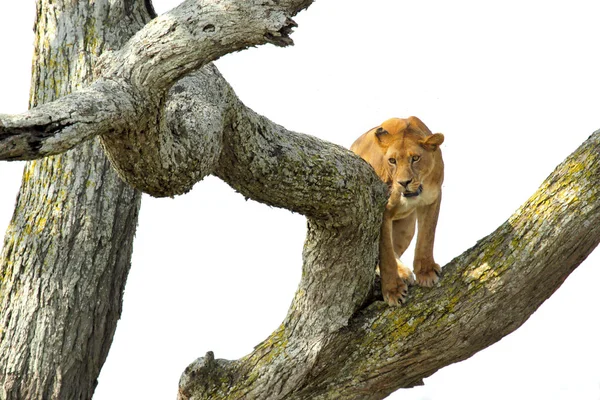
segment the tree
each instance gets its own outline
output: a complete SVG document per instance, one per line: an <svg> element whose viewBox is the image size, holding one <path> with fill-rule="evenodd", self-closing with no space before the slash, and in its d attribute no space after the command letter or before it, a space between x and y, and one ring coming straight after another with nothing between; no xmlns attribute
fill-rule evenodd
<svg viewBox="0 0 600 400"><path fill-rule="evenodd" d="M284 324L251 355L237 362L213 361L210 355L190 366L182 378L180 396L200 395L227 389L229 397L251 397L251 393L281 393L293 398L332 397L334 393L361 398L380 398L396 388L414 384L441 366L468 356L517 327L597 244L597 132L559 168L527 205L497 231L445 268L444 285L431 292L416 291L413 302L405 309L387 309L371 298L379 209L385 200L383 190L369 169L343 149L284 130L242 106L216 69L209 65L193 73L193 69L222 53L265 41L288 44L287 29L277 25L265 34L259 17L247 23L260 34L246 35L226 49L202 48L204 35L219 34L234 38L221 30L221 24L200 22L211 11L208 3L197 21L183 22L195 9L189 4L149 25L119 51L102 59L96 82L83 91L20 116L2 116L0 153L6 158L33 158L60 152L95 135L101 135L106 150L121 176L134 186L159 196L184 192L206 173L215 173L245 195L270 204L289 208L307 215L309 223L302 284ZM75 225L72 235L53 219L52 208L45 203L33 208L24 190L15 216L14 233L8 232L2 269L9 272L2 285L3 321L23 321L23 335L16 329L3 329L2 358L10 360L5 388L12 397L53 392L60 396L89 396L114 330L112 319L103 333L88 323L99 344L83 350L85 357L72 352L59 368L75 375L61 374L62 384L51 367L45 376L17 380L12 355L26 370L35 364L19 357L30 352L52 361L59 359L42 336L37 349L20 352L4 337L24 342L28 331L43 324L47 317L32 322L18 314L32 309L30 304L19 305L20 288L34 287L44 297L55 289L36 286L43 261L22 261L39 255L38 243L50 233L28 232L30 209L50 213L51 218L34 217L44 230L50 221L61 229L66 243L53 249L69 248L82 229ZM443 348L454 342L454 352L416 354L423 340L454 328L462 331L437 344ZM102 196L93 192L84 207L94 224L88 230L99 235L109 229L93 218L100 213L109 214L103 200L99 210L90 207ZM114 219L127 222L119 241L126 242L135 225L136 197L131 193L124 217ZM70 258L57 261L57 277L43 276L51 287L74 274L61 268L78 266ZM146 21L148 13L143 4L124 4L111 10ZM269 14L288 27L294 24L286 19L306 4L290 4ZM107 295L118 312L124 272L111 276L113 293ZM82 177L82 173L70 172L76 164L94 170L93 161L66 161L65 177ZM166 40L182 40L186 26L204 27L190 32L201 36L179 47ZM101 259L87 276L106 267L127 264L128 252L118 262ZM71 306L85 306L77 279L73 279ZM508 316L495 312L511 294L517 310ZM115 230L104 238L91 238L88 244L110 249ZM98 360L90 371L72 365L82 359ZM541 267L546 261L543 290L529 292L539 284ZM403 362L422 364L424 370L403 368ZM348 359L340 360L341 348L354 350ZM32 182L30 192L44 188L43 180ZM66 193L77 193L76 183L66 183ZM84 321L85 309L70 316ZM153 35L169 46L152 45ZM84 259L74 271L91 267ZM101 32L103 24L96 19L94 31ZM487 313L506 317L486 320ZM90 186L84 184L80 191L87 195ZM81 43L93 43L83 33ZM392 365L383 355L394 354ZM143 70L148 64L158 68L154 71ZM177 179L172 179L165 173L175 171ZM110 192L111 204L120 204ZM59 259L56 250L45 253ZM30 178L43 175L35 169ZM181 54L172 54L172 49L183 49ZM49 169L58 169L49 158ZM60 197L56 204L70 204ZM49 186L50 194L61 191ZM94 173L86 181L95 182ZM53 310L48 305L40 313ZM232 25L242 31L243 24ZM348 283L347 275L356 277Z"/></svg>

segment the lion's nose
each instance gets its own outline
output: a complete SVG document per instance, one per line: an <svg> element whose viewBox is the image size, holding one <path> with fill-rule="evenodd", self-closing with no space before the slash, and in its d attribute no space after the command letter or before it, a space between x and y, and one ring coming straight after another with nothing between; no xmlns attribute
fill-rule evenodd
<svg viewBox="0 0 600 400"><path fill-rule="evenodd" d="M412 181L412 179L405 181L398 181L398 183L406 189L408 186Z"/></svg>

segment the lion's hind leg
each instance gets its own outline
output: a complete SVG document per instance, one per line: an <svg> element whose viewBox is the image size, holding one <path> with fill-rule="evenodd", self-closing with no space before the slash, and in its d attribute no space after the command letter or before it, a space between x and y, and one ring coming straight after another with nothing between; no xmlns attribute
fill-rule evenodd
<svg viewBox="0 0 600 400"><path fill-rule="evenodd" d="M441 194L433 204L418 208L417 212L419 223L417 241L415 251L414 268L417 284L426 287L432 287L439 281L441 273L441 267L434 261L433 252L435 233L439 213L441 198Z"/></svg>

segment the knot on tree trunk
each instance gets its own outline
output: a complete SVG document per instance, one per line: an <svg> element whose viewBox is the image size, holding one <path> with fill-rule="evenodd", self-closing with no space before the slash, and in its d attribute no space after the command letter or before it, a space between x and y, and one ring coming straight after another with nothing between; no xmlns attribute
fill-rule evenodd
<svg viewBox="0 0 600 400"><path fill-rule="evenodd" d="M179 388L178 399L186 399L191 397L192 393L199 394L205 398L210 398L223 390L223 388L229 387L233 381L233 370L229 369L232 362L220 359L215 360L213 352L209 351L205 356L197 359L186 368L181 377L179 384Z"/></svg>

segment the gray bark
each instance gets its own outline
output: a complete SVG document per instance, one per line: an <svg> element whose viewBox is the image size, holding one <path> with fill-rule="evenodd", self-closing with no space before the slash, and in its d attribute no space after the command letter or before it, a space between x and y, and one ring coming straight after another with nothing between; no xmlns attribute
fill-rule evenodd
<svg viewBox="0 0 600 400"><path fill-rule="evenodd" d="M194 183L211 173L217 175L245 196L273 206L283 207L307 216L308 230L304 249L302 281L283 324L249 355L237 361L215 360L211 353L191 364L180 378L180 399L381 399L397 388L413 386L443 366L464 359L520 326L600 242L600 208L598 200L600 173L600 133L596 133L553 173L532 198L498 230L446 266L439 286L431 290L414 289L406 307L388 308L372 294L379 233L386 189L366 163L343 148L278 126L244 106L210 61L225 53L268 42L289 45L290 18L310 1L224 1L221 12L212 1L188 2L143 27L130 41L103 57L95 72L97 79L90 89L20 116L0 116L0 159L36 158L60 152L98 135L113 167L129 185L156 196L170 196L188 191ZM3 319L15 322L3 326L0 361L17 357L5 337L21 340L25 355L32 349L16 325L28 317L17 316L20 275L32 268L39 275L32 275L30 287L46 299L49 288L36 280L47 265L26 254L15 244L7 245L3 271L15 271L11 283L2 285ZM84 217L63 197L57 197L66 211L58 214L82 222L64 238L64 249L73 244L88 220L99 225L89 225L89 235L98 234L90 243L103 242L102 248L76 256L108 252L116 235L102 239L103 225L94 218L115 199L88 189ZM22 220L27 221L38 208L49 215L62 206L41 204L26 210L24 204L36 204L34 198L22 196ZM46 240L48 249L63 237L48 240L52 232L63 232L59 226L47 231L45 221L35 243ZM132 194L124 212L129 226L134 225L138 195ZM111 258L101 256L85 278L111 265ZM76 307L91 304L77 297L69 308L77 319L86 314ZM95 171L100 167L89 161L68 164ZM112 284L121 289L127 272L115 275ZM75 188L86 180L65 172ZM8 238L27 232L24 221ZM35 320L29 326L47 330L44 320ZM122 260L129 257L130 242L124 241ZM54 282L72 282L73 270ZM98 98L98 107L90 107L85 98ZM66 316L53 317L59 327ZM50 371L43 379L58 380ZM97 307L105 307L109 299L103 298ZM44 346L44 358L54 354ZM84 144L75 151L86 151L90 145ZM41 163L52 164L56 158L47 158ZM71 263L69 258L61 260L63 267ZM15 375L2 373L16 383ZM97 367L92 355L88 364Z"/></svg>

